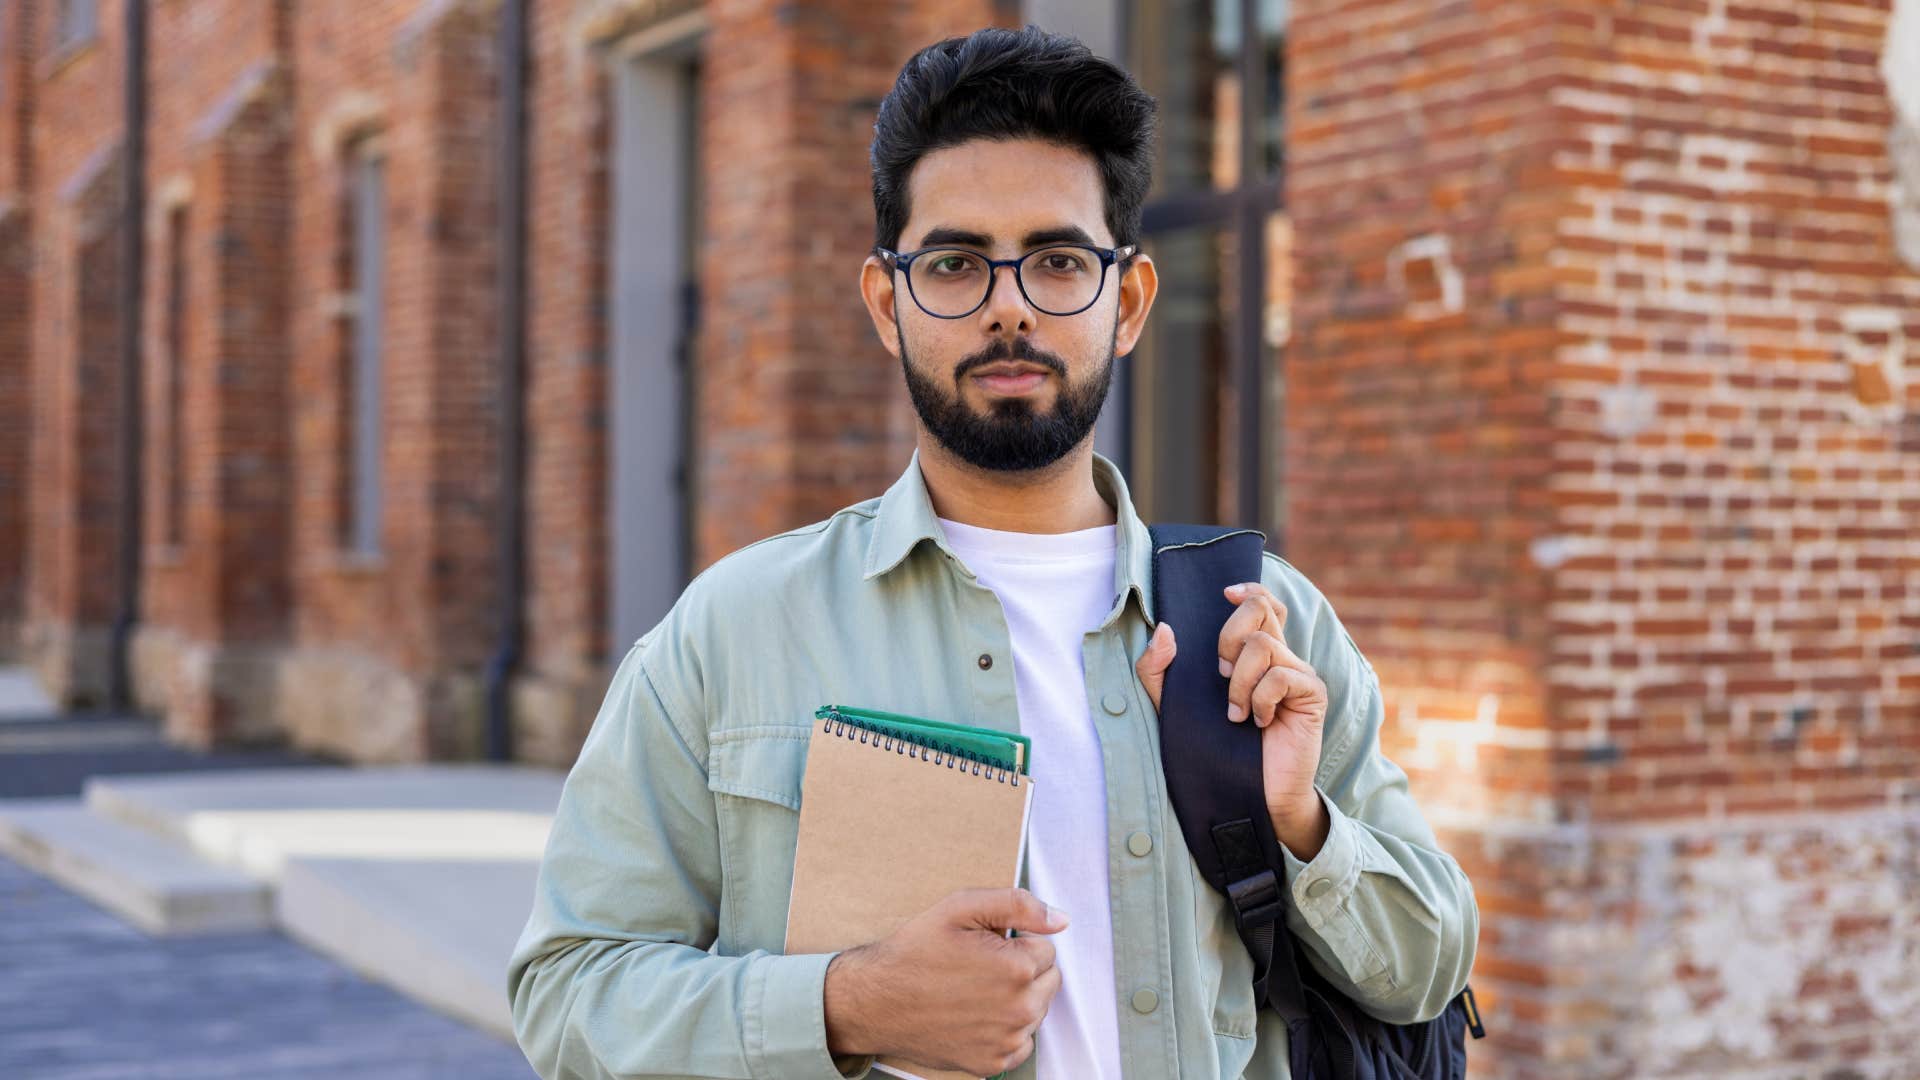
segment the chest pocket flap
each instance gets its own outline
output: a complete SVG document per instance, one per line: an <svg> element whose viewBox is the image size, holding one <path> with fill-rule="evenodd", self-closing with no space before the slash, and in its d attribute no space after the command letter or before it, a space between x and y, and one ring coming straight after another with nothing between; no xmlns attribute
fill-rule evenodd
<svg viewBox="0 0 1920 1080"><path fill-rule="evenodd" d="M714 792L775 803L797 812L800 806L803 777L811 732L811 726L759 725L713 732L710 738L707 787Z"/></svg>

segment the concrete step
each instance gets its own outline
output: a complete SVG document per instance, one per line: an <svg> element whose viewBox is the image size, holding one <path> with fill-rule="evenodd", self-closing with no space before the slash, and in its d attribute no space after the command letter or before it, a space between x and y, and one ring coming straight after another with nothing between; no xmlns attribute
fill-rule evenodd
<svg viewBox="0 0 1920 1080"><path fill-rule="evenodd" d="M95 813L190 848L201 857L274 886L276 923L293 937L404 994L503 1038L512 1039L505 968L531 906L540 857L565 773L526 766L452 765L244 770L190 775L100 777L88 782L85 799Z"/></svg>
<svg viewBox="0 0 1920 1080"><path fill-rule="evenodd" d="M88 780L84 796L89 807L106 817L174 839L208 859L273 881L291 858L332 858L538 860L565 776L556 770L517 766L448 764L416 766L278 768L153 776L104 776Z"/></svg>
<svg viewBox="0 0 1920 1080"><path fill-rule="evenodd" d="M538 871L537 861L414 860L296 858L287 862L276 893L276 919L289 935L372 979L387 984L414 999L507 1040L514 1038L506 985L507 964L531 906Z"/></svg>
<svg viewBox="0 0 1920 1080"><path fill-rule="evenodd" d="M202 860L185 847L90 812L79 798L0 801L0 851L126 919L151 934L166 935L251 931L267 928L272 920L271 890L249 876Z"/></svg>

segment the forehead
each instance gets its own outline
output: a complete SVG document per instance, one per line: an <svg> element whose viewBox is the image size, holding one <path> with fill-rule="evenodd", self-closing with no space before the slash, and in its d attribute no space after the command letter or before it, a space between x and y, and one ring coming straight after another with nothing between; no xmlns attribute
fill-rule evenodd
<svg viewBox="0 0 1920 1080"><path fill-rule="evenodd" d="M1010 250L1025 231L1077 225L1102 246L1114 243L1105 221L1103 189L1097 165L1090 153L1035 139L997 140L976 139L930 152L915 165L908 184L910 216L898 244L904 249L919 246L925 233L935 227L957 228L993 237L995 247Z"/></svg>

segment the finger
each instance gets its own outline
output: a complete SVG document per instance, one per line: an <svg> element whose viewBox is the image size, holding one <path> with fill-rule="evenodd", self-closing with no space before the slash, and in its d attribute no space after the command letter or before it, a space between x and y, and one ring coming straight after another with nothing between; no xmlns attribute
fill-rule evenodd
<svg viewBox="0 0 1920 1080"><path fill-rule="evenodd" d="M1295 680L1305 677L1301 673L1285 666L1275 666L1269 668L1254 686L1250 696L1250 712L1257 726L1263 728L1275 720L1276 710L1291 690Z"/></svg>
<svg viewBox="0 0 1920 1080"><path fill-rule="evenodd" d="M1048 1007L1062 985L1063 979L1063 972L1056 966L1045 971L1036 982L1036 989L1042 995L1042 999L1048 1003Z"/></svg>
<svg viewBox="0 0 1920 1080"><path fill-rule="evenodd" d="M1163 622L1156 626L1147 647L1136 661L1136 675L1147 692L1154 709L1158 711L1166 673L1172 662L1177 651L1172 625Z"/></svg>
<svg viewBox="0 0 1920 1080"><path fill-rule="evenodd" d="M1282 634L1286 619L1286 608L1260 583L1243 583L1226 588L1226 595L1238 605L1222 627L1216 649L1222 661L1222 673L1227 675L1232 664L1236 662L1247 637L1254 632L1263 630L1279 638Z"/></svg>
<svg viewBox="0 0 1920 1080"><path fill-rule="evenodd" d="M1217 648L1222 674L1229 675L1245 650L1249 640L1254 634L1269 631L1274 617L1264 601L1256 598L1241 604L1223 623L1217 643Z"/></svg>
<svg viewBox="0 0 1920 1080"><path fill-rule="evenodd" d="M1028 979L1038 979L1057 964L1056 949L1052 941L1045 937L1029 936L1018 936L1009 940L1009 947L1018 948L1033 965Z"/></svg>
<svg viewBox="0 0 1920 1080"><path fill-rule="evenodd" d="M1263 728L1280 718L1281 713L1289 711L1313 713L1317 705L1323 713L1327 695L1325 684L1314 674L1278 666L1271 668L1256 686L1252 695L1252 714L1257 726Z"/></svg>
<svg viewBox="0 0 1920 1080"><path fill-rule="evenodd" d="M1256 630L1245 640L1233 665L1227 692L1228 702L1227 718L1235 723L1244 720L1252 713L1251 695L1256 684L1273 668L1278 657L1279 640L1265 632Z"/></svg>
<svg viewBox="0 0 1920 1080"><path fill-rule="evenodd" d="M1025 933L1057 933L1068 925L1066 913L1045 903L1024 888L958 890L952 896L955 906L955 924L976 928L1002 930L1010 929Z"/></svg>

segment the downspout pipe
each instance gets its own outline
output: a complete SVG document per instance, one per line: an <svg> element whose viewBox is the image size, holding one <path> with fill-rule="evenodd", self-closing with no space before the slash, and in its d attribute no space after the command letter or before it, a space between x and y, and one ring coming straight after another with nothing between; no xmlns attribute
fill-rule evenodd
<svg viewBox="0 0 1920 1080"><path fill-rule="evenodd" d="M120 417L118 525L117 536L118 588L117 609L110 634L109 697L112 709L128 712L133 706L130 646L140 607L143 504L142 468L144 432L142 360L147 91L147 0L126 0L124 7L125 40L123 190L119 284Z"/></svg>
<svg viewBox="0 0 1920 1080"><path fill-rule="evenodd" d="M500 320L498 342L500 429L500 487L498 531L500 594L498 640L485 674L487 759L501 762L513 760L509 685L521 657L525 578L524 403L527 137L526 108L528 61L526 0L502 0L498 33L498 59L501 75L499 185L500 189L498 303Z"/></svg>

